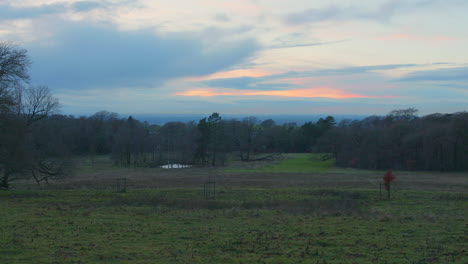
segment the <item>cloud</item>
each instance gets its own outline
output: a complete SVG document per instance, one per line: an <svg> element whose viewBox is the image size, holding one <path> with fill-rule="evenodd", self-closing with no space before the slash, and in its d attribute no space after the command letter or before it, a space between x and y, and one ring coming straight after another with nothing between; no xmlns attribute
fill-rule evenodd
<svg viewBox="0 0 468 264"><path fill-rule="evenodd" d="M358 13L360 9L352 8L327 7L329 8L319 9L313 8L304 10L300 12L292 13L286 16L285 20L287 24L294 25L308 23L315 23L330 20L343 20L350 19L354 17L359 17Z"/></svg>
<svg viewBox="0 0 468 264"><path fill-rule="evenodd" d="M341 40L339 41L320 42L302 43L286 43L276 44L268 47L268 48L273 49L291 48L300 47L304 47L317 46L333 44L345 42L347 40Z"/></svg>
<svg viewBox="0 0 468 264"><path fill-rule="evenodd" d="M285 17L285 24L294 25L323 22L324 21L338 21L361 20L369 20L379 22L387 22L392 19L395 15L411 12L435 5L441 9L450 7L445 0L417 0L413 1L401 0L388 0L377 8L370 10L366 10L361 6L350 6L344 7L332 6L320 9L316 8L307 9L299 12L291 13ZM453 0L450 4L466 5L466 1L462 0Z"/></svg>
<svg viewBox="0 0 468 264"><path fill-rule="evenodd" d="M388 70L392 70L402 68L414 67L421 66L418 64L389 64L385 65L381 65L359 66L354 66L330 69L322 69L311 71L306 71L298 72L294 71L277 74L261 77L258 78L258 80L266 81L279 79L290 78L298 78L315 77L334 76L338 76L360 74L367 73L375 71Z"/></svg>
<svg viewBox="0 0 468 264"><path fill-rule="evenodd" d="M214 19L219 22L230 22L231 20L229 16L223 13L219 13L214 16Z"/></svg>
<svg viewBox="0 0 468 264"><path fill-rule="evenodd" d="M69 11L84 12L99 8L103 8L107 6L101 2L89 1L79 1L71 4L57 3L50 4L46 4L34 6L18 7L6 4L0 4L0 20L24 19L25 18L35 18L47 15L60 14Z"/></svg>
<svg viewBox="0 0 468 264"><path fill-rule="evenodd" d="M361 66L357 66L345 67L333 69L325 69L313 71L301 72L294 72L286 73L284 77L303 77L322 76L343 75L354 74L365 73L373 71L386 70L391 70L401 68L421 66L417 64L387 64L385 65L379 65Z"/></svg>
<svg viewBox="0 0 468 264"><path fill-rule="evenodd" d="M250 77L246 76L244 77L226 78L222 78L214 79L203 81L197 83L209 87L214 87L229 88L243 90L284 90L293 86L288 83L264 83L258 82L258 77Z"/></svg>
<svg viewBox="0 0 468 264"><path fill-rule="evenodd" d="M81 12L85 12L96 9L100 8L104 8L105 6L102 2L84 1L79 1L81 2L76 2L72 4L72 8L76 11Z"/></svg>
<svg viewBox="0 0 468 264"><path fill-rule="evenodd" d="M443 35L429 36L417 34L399 33L398 34L394 34L377 38L377 39L387 41L392 41L407 40L418 41L422 42L426 44L431 43L435 43L440 44L438 43L448 42L459 41L463 38L458 37L446 36Z"/></svg>
<svg viewBox="0 0 468 264"><path fill-rule="evenodd" d="M28 18L32 18L50 14L53 14L61 12L65 10L66 6L62 4L55 4L43 5L32 7L15 7L5 4L0 4L0 20L19 19Z"/></svg>
<svg viewBox="0 0 468 264"><path fill-rule="evenodd" d="M158 35L152 30L146 30L122 32L110 28L81 24L69 24L54 38L53 45L37 45L29 47L30 53L34 62L32 69L32 80L47 84L54 88L73 89L101 88L143 86L151 87L167 80L180 77L210 74L243 62L255 53L259 47L254 39L234 40L230 41L204 42L202 33L177 33Z"/></svg>
<svg viewBox="0 0 468 264"><path fill-rule="evenodd" d="M285 82L280 82L270 83L274 81L296 78L325 77L323 76L338 76L368 73L373 71L384 70L390 70L409 67L421 66L417 64L389 64L387 65L356 66L331 69L324 69L312 71L294 72L288 72L256 77L247 76L230 78L217 78L205 81L195 82L195 86L205 86L217 88L229 88L243 90L249 89L252 90L284 90L293 87L298 87L297 84Z"/></svg>
<svg viewBox="0 0 468 264"><path fill-rule="evenodd" d="M468 81L468 67L456 67L452 68L447 68L431 70L421 71L417 71L409 74L401 78L396 80L397 81L414 82L427 81L444 82ZM467 85L464 86L468 88Z"/></svg>

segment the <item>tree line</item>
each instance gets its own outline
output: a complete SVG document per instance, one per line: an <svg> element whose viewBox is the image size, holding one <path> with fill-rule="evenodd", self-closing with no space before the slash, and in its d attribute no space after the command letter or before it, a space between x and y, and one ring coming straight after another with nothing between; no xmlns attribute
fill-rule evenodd
<svg viewBox="0 0 468 264"><path fill-rule="evenodd" d="M8 188L10 182L21 176L34 178L38 184L69 173L73 166L72 157L78 155L93 157L97 155L109 155L116 165L129 167L143 166L154 167L169 163L192 164L203 166L223 166L233 154L241 161L248 162L256 159L256 154L287 153L305 153L309 152L324 153L323 159L334 158L338 166L369 169L440 170L468 170L468 113L434 114L418 117L416 109L395 110L384 116L371 116L361 120L344 120L338 123L330 116L299 125L295 123L276 124L273 119L259 120L255 117L225 120L218 112L196 122L169 122L163 125L151 124L137 120L132 117L122 118L116 113L101 111L89 116L76 117L58 114L59 102L51 93L47 86L31 86L28 70L31 64L26 50L7 44L0 44L0 188Z"/></svg>
<svg viewBox="0 0 468 264"><path fill-rule="evenodd" d="M416 116L417 110L411 108L401 110L395 110L384 116L371 116L359 121L355 120L345 120L329 131L317 141L318 151L332 153L337 165L343 167L352 167L366 169L388 169L392 168L406 170L430 170L445 171L468 170L468 111L449 114L432 114L421 117Z"/></svg>

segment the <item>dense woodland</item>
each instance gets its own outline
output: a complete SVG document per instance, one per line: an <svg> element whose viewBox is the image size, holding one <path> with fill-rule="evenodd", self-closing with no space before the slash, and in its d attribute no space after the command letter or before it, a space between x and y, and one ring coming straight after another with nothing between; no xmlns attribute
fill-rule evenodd
<svg viewBox="0 0 468 264"><path fill-rule="evenodd" d="M245 162L273 153L296 153L311 152L330 153L322 158L335 158L338 166L369 169L432 170L468 170L468 113L438 114L416 117L414 109L393 111L387 116L371 116L362 120L346 120L336 124L333 117L329 116L316 122L308 122L300 126L293 123L278 125L271 119L262 121L249 117L239 120L234 119L224 120L217 112L194 123L170 122L163 125L151 125L145 122L141 122L130 117L122 119L116 114L103 111L88 117L75 118L71 116L54 115L36 124L42 136L38 139L47 140L49 146L55 146L55 152L70 155L110 155L115 163L124 166L157 166L170 163L196 164L206 166L223 166L232 155ZM53 134L52 138L44 135Z"/></svg>
<svg viewBox="0 0 468 264"><path fill-rule="evenodd" d="M300 125L294 123L276 124L274 120L259 120L253 117L225 120L217 112L201 120L186 123L178 122L169 122L163 125L147 124L131 117L121 118L118 114L102 111L90 116L77 117L58 114L59 103L47 87L30 85L28 70L30 63L26 50L0 42L0 188L8 188L10 182L20 177L32 177L39 183L48 179L65 175L73 168L72 157L83 155L92 157L96 155L109 155L117 166L143 166L154 167L169 163L192 164L202 166L222 166L234 155L246 162L254 160L260 154L299 152L312 152L325 153L323 159L335 159L338 166L368 169L433 170L468 170L468 112L448 114L433 114L418 118L416 109L395 110L384 116L371 116L361 120L344 120L337 124L332 116L322 118L316 122L310 122Z"/></svg>

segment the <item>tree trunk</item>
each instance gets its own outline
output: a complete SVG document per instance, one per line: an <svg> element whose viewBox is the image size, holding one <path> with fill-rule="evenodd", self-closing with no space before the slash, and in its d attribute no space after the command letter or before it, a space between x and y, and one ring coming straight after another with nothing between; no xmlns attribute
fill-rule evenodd
<svg viewBox="0 0 468 264"><path fill-rule="evenodd" d="M216 166L216 162L217 154L215 150L213 153L212 162L212 166Z"/></svg>
<svg viewBox="0 0 468 264"><path fill-rule="evenodd" d="M3 177L0 183L0 189L9 189L9 185L8 181L10 173L9 173L8 169L4 169Z"/></svg>
<svg viewBox="0 0 468 264"><path fill-rule="evenodd" d="M40 181L36 175L34 170L32 170L32 173L33 177L38 185L40 185Z"/></svg>

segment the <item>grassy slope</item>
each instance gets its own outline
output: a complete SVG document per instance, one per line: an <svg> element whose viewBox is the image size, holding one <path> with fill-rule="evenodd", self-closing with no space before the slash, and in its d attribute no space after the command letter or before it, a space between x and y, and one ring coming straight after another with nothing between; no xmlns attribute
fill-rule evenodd
<svg viewBox="0 0 468 264"><path fill-rule="evenodd" d="M255 168L231 168L234 173L221 176L216 200L205 200L199 187L208 173L218 173L206 169L180 170L122 169L111 166L97 157L95 165L85 164L80 169L90 183L99 179L100 175L115 177L131 173L130 182L141 180L144 187L155 181L155 189L132 189L127 193L117 193L111 190L94 190L91 184L87 189L63 190L0 191L0 263L308 263L468 263L466 245L468 194L433 190L455 190L464 190L465 178L457 174L399 174L397 187L392 200L381 200L372 181L380 181L382 172L353 171L333 169L330 162L320 162L311 154L288 154L288 159L265 164ZM253 181L272 188L253 188ZM329 182L323 185L334 189L319 189L320 183ZM238 188L245 182L249 188ZM293 178L297 184L289 185ZM168 186L184 186L175 189Z"/></svg>
<svg viewBox="0 0 468 264"><path fill-rule="evenodd" d="M189 189L134 190L127 193L88 190L0 192L0 263L264 263L466 263L466 210L468 195L457 193L402 192L392 200L379 200L376 191L362 190L321 190L291 188L287 189L221 189L215 201L202 199L201 190Z"/></svg>

